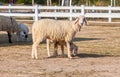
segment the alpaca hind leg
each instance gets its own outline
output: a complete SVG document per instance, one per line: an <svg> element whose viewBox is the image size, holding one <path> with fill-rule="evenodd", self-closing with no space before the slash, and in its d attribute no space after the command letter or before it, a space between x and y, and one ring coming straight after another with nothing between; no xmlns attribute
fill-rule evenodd
<svg viewBox="0 0 120 77"><path fill-rule="evenodd" d="M64 50L64 45L61 45L62 56L65 57Z"/></svg>
<svg viewBox="0 0 120 77"><path fill-rule="evenodd" d="M46 39L47 43L47 49L48 57L52 56L50 54L50 40L48 39Z"/></svg>
<svg viewBox="0 0 120 77"><path fill-rule="evenodd" d="M54 44L54 51L53 56L58 56L58 51L57 53L58 49L58 46L56 41Z"/></svg>

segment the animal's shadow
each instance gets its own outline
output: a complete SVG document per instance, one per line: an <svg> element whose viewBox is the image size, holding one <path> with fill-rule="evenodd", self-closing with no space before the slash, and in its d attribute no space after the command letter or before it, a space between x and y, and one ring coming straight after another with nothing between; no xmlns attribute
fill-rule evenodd
<svg viewBox="0 0 120 77"><path fill-rule="evenodd" d="M89 58L87 57L91 58L89 57L93 58L104 57L109 55L107 55L95 54L82 53L80 53L76 55L77 57L82 58Z"/></svg>
<svg viewBox="0 0 120 77"><path fill-rule="evenodd" d="M23 41L22 43L22 41L16 42L18 41L14 41L17 39L13 38L17 36L12 37L12 42L14 43L10 43L8 42L8 38L7 34L0 34L0 40L1 38L0 43L0 47L8 46L21 45L32 45L32 36L33 35L29 34L29 40L31 40L27 42ZM103 38L87 38L75 37L73 40L73 42L85 41L98 40L103 40ZM40 43L42 44L46 44L46 41L44 40Z"/></svg>
<svg viewBox="0 0 120 77"><path fill-rule="evenodd" d="M111 55L106 55L96 54L92 54L84 53L80 53L76 55L72 55L73 59L84 58L97 58L109 56ZM67 54L66 53L63 57L62 55L47 57L50 58L68 58Z"/></svg>
<svg viewBox="0 0 120 77"><path fill-rule="evenodd" d="M99 40L104 40L104 38L86 38L80 37L76 37L71 41L76 42L82 41L86 41ZM46 43L45 39L44 41L43 39L42 44Z"/></svg>
<svg viewBox="0 0 120 77"><path fill-rule="evenodd" d="M29 41L17 41L16 39L16 35L15 34L11 36L13 37L10 39L12 39L12 43L10 43L8 42L8 38L7 34L0 34L0 47L15 46L16 45L32 45L32 38L30 33L29 36Z"/></svg>
<svg viewBox="0 0 120 77"><path fill-rule="evenodd" d="M81 37L77 37L73 39L73 42L83 41L87 41L98 40L104 40L104 38L85 38Z"/></svg>

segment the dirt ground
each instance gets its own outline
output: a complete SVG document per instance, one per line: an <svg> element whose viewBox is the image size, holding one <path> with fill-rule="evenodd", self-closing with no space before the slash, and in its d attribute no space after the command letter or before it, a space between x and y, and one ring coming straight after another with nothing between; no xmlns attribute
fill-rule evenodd
<svg viewBox="0 0 120 77"><path fill-rule="evenodd" d="M13 36L13 43L11 44L9 44L7 40L8 40L7 35L5 32L0 32L0 77L120 77L120 31L120 24L100 24L96 23L98 24L89 24L89 25L82 28L81 32L77 33L75 38L74 39L74 43L78 46L79 50L79 51L78 55L74 56L73 59L68 59L66 55L66 57L59 56L50 58L47 58L47 54L46 45L45 41L42 42L38 48L38 55L39 59L37 60L32 59L31 56L31 52L32 40L29 42L16 42L15 40L15 36ZM27 23L28 26L30 30L29 36L31 40L31 23ZM53 52L53 47L51 44L51 55ZM59 53L60 54L61 54L60 50ZM64 53L67 54L67 52ZM65 50L66 52L66 47Z"/></svg>

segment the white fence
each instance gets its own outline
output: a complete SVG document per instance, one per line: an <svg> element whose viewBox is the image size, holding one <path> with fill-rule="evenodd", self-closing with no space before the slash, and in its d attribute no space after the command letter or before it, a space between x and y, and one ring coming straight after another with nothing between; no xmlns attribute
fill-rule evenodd
<svg viewBox="0 0 120 77"><path fill-rule="evenodd" d="M79 16L80 15L84 15L89 18L107 18L108 20L108 22L112 22L112 18L116 18L120 19L120 7L113 7L109 6L107 7L89 6L83 6L85 5L79 6L69 6L71 7L65 6L36 6L38 5L32 6L12 6L8 5L10 6L0 6L0 15L10 16L23 17L33 17L36 22L39 18L46 17L53 17L57 19L58 17L60 18L64 18L66 17L70 19L71 21L74 18Z"/></svg>

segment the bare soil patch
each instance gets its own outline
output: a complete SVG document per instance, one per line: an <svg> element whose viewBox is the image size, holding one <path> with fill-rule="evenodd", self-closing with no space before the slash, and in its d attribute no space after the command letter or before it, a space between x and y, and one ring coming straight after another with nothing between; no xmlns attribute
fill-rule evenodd
<svg viewBox="0 0 120 77"><path fill-rule="evenodd" d="M0 32L0 77L120 77L120 31L120 24L90 24L87 26L82 28L81 32L77 33L75 39L74 37L74 42L79 48L79 54L72 59L71 60L66 57L59 56L57 57L47 58L47 55L46 44L44 40L40 45L38 49L38 54L39 58L40 59L36 60L31 59L31 55L32 41L28 42L16 42L15 40L16 36L13 36L13 43L9 45L7 35L5 32ZM30 40L31 38L31 23L26 23L28 26L30 30ZM51 55L53 52L53 47L51 44ZM65 52L67 55L67 50L65 49L66 52ZM58 53L61 54L61 52Z"/></svg>

